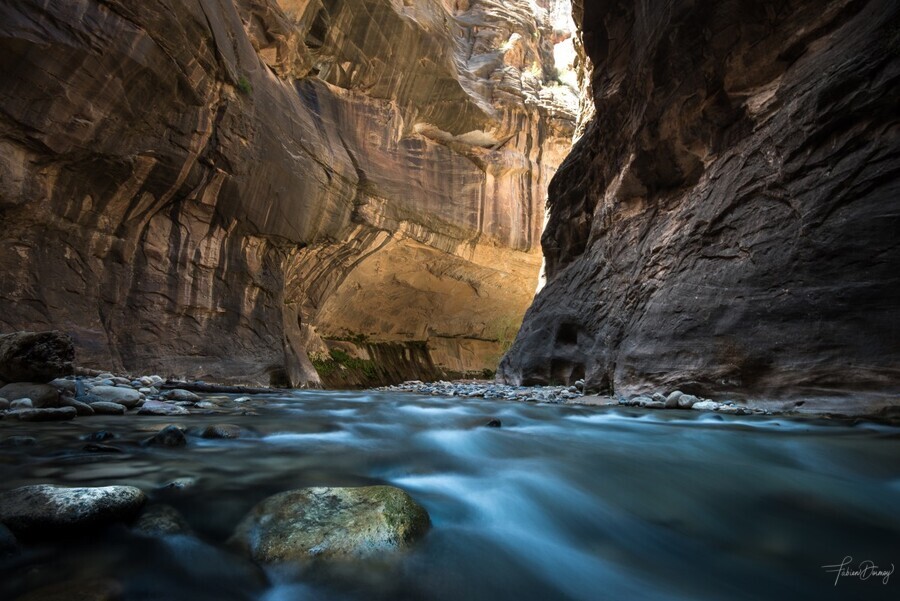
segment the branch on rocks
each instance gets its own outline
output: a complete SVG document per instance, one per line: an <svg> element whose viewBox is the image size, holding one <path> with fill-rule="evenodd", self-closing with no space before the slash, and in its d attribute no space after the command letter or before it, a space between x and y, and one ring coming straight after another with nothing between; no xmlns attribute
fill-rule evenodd
<svg viewBox="0 0 900 601"><path fill-rule="evenodd" d="M159 386L160 389L181 389L193 392L212 393L256 394L266 394L276 392L280 389L260 387L252 387L236 385L220 385L201 382L185 382L169 380Z"/></svg>

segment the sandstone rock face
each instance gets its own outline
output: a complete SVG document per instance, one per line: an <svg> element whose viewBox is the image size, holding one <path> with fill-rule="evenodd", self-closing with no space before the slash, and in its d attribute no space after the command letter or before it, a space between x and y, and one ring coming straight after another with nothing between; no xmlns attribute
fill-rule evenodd
<svg viewBox="0 0 900 601"><path fill-rule="evenodd" d="M496 325L520 318L533 294L537 277L546 185L568 148L574 125L570 90L554 81L552 50L556 36L549 18L535 14L531 0L350 0L161 0L157 2L78 0L51 3L25 0L0 6L0 212L4 226L0 232L0 329L62 329L74 336L80 364L226 381L294 384L319 381L308 355L326 353L337 338L376 355L382 344L424 344L428 361L439 371L466 371L489 366L500 352ZM557 0L540 0L541 6L558 12Z"/></svg>
<svg viewBox="0 0 900 601"><path fill-rule="evenodd" d="M900 386L900 336L896 336L900 283L900 113L896 110L900 69L899 4L888 1L693 2L671 0L655 3L649 14L633 1L576 2L575 11L582 30L583 47L595 65L591 82L596 115L550 185L550 219L542 240L549 282L537 297L501 370L506 379L518 382L569 381L586 376L588 387L629 395L676 388L704 396L809 396L896 394Z"/></svg>

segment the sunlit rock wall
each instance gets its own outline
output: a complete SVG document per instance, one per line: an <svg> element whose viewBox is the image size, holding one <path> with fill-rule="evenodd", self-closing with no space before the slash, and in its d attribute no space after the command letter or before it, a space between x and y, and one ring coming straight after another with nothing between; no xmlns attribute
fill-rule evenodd
<svg viewBox="0 0 900 601"><path fill-rule="evenodd" d="M0 330L58 328L73 333L81 364L221 380L291 384L318 383L310 358L327 358L336 345L362 362L387 343L397 364L374 380L414 376L423 363L435 374L478 371L497 364L508 323L520 318L533 295L540 263L539 243L547 184L567 151L574 128L575 97L554 68L553 45L565 38L546 13L556 2L504 1L281 0L23 1L0 5L0 303Z"/></svg>
<svg viewBox="0 0 900 601"><path fill-rule="evenodd" d="M549 282L538 295L501 370L508 380L521 382L571 381L586 376L588 388L625 395L678 388L716 398L754 396L895 398L900 388L900 244L900 114L897 109L900 78L900 4L886 0L830 1L589 1L575 2L584 49L595 67L590 82L596 114L550 186L550 219L542 240Z"/></svg>

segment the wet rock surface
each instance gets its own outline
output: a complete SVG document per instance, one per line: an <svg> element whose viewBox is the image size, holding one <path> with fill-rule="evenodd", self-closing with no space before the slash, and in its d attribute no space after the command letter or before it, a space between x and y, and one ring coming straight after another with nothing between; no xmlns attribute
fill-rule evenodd
<svg viewBox="0 0 900 601"><path fill-rule="evenodd" d="M677 388L701 396L876 400L900 392L900 337L895 335L900 294L900 248L897 244L900 162L896 84L900 71L896 27L900 6L891 0L720 3L666 0L648 9L640 2L575 2L585 50L595 67L590 80L596 114L550 187L548 224L542 239L549 281L536 298L499 372L511 383L537 384L586 378L589 391L626 396Z"/></svg>
<svg viewBox="0 0 900 601"><path fill-rule="evenodd" d="M427 512L404 491L390 486L373 486L354 488L311 488L281 493L265 500L254 508L237 527L229 544L246 552L255 560L266 564L315 560L366 559L384 558L406 548L427 532L430 522Z"/></svg>
<svg viewBox="0 0 900 601"><path fill-rule="evenodd" d="M175 415L187 415L191 412L185 408L174 404L161 401L149 400L142 405L138 411L139 415L171 416Z"/></svg>
<svg viewBox="0 0 900 601"><path fill-rule="evenodd" d="M149 445L174 448L186 446L187 439L182 428L174 425L170 425L165 427L153 436L144 441L144 444Z"/></svg>
<svg viewBox="0 0 900 601"><path fill-rule="evenodd" d="M144 493L138 488L126 486L111 486L91 488L69 488L51 485L33 485L18 488L0 493L0 521L18 536L29 538L61 536L134 518L146 500Z"/></svg>
<svg viewBox="0 0 900 601"><path fill-rule="evenodd" d="M132 527L135 532L149 536L178 535L192 535L193 531L184 516L173 507L166 505L149 505L142 512Z"/></svg>

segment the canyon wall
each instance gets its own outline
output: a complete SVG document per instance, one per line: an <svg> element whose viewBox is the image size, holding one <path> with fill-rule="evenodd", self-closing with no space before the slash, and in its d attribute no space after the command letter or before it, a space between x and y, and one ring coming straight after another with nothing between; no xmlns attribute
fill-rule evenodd
<svg viewBox="0 0 900 601"><path fill-rule="evenodd" d="M501 364L501 375L512 382L537 383L585 378L587 388L622 395L678 389L714 398L767 397L819 398L896 396L900 390L900 94L900 5L889 0L688 1L666 0L649 4L631 0L588 2L574 2L584 51L595 67L588 83L596 114L549 187L550 220L542 238L548 281L529 310L514 345Z"/></svg>
<svg viewBox="0 0 900 601"><path fill-rule="evenodd" d="M537 281L546 186L569 148L575 121L573 92L556 81L552 46L566 34L555 30L549 13L558 12L558 0L542 0L538 12L528 0L147 0L73 0L66 2L18 1L0 5L0 331L59 329L74 335L80 365L216 380L297 385L320 383L320 373L344 385L478 371L497 364L507 333L529 304Z"/></svg>

